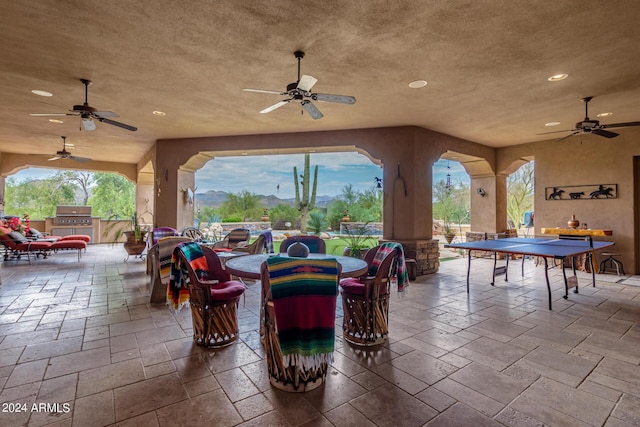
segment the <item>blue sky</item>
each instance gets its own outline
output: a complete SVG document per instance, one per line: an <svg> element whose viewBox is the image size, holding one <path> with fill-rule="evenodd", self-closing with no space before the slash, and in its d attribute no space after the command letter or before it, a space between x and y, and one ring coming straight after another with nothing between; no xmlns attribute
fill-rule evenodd
<svg viewBox="0 0 640 427"><path fill-rule="evenodd" d="M201 169L196 174L197 193L213 190L237 193L243 190L258 194L273 195L282 198L294 198L293 167L297 166L300 174L304 164L304 154L283 155L222 157L211 160ZM318 188L317 195L335 196L341 193L346 184L351 183L356 190L360 191L374 187L376 177L382 178L382 168L374 164L365 156L355 152L343 152L341 153L312 153L310 157L312 170L315 165L319 165ZM447 170L447 160L440 160L433 166L434 182L445 179L447 172L451 174L452 182L468 180L467 174L458 162L451 161ZM44 169L30 168L10 176L20 181L32 178L45 178L55 173L54 169Z"/></svg>

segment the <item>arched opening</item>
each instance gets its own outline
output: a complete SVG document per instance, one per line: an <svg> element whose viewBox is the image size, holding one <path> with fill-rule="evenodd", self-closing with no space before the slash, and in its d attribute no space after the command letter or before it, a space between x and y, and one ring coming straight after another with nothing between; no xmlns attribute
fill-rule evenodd
<svg viewBox="0 0 640 427"><path fill-rule="evenodd" d="M212 222L242 222L247 228L259 230L265 227L287 233L321 233L338 234L344 229L341 224L345 221L365 225L371 233L382 235L382 203L383 199L381 167L369 157L354 149L337 152L333 150L296 150L259 152L207 153L208 160L195 173L196 194L194 208L195 222L205 227ZM301 219L303 208L311 214L307 219ZM205 158L201 152L200 159Z"/></svg>

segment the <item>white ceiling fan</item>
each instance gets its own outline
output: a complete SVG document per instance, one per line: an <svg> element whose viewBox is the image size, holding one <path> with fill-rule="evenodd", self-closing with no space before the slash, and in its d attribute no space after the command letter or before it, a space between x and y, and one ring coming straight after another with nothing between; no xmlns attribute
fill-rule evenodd
<svg viewBox="0 0 640 427"><path fill-rule="evenodd" d="M301 51L295 51L294 55L298 62L298 77L297 81L287 85L286 91L279 91L256 89L243 89L244 91L251 92L266 93L287 96L287 99L284 99L260 111L260 113L268 113L293 101L300 103L303 109L315 120L322 118L323 114L318 109L311 101L342 103L345 104L354 104L357 100L352 96L312 93L311 90L318 80L310 75L300 75L301 60L306 54Z"/></svg>

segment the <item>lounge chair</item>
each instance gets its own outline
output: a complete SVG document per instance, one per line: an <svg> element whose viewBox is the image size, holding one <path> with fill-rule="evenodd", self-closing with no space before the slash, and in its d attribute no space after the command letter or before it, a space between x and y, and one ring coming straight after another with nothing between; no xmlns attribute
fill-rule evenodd
<svg viewBox="0 0 640 427"><path fill-rule="evenodd" d="M36 258L40 257L47 258L52 251L65 250L78 250L78 262L80 259L82 250L86 250L87 242L83 240L59 240L55 241L45 240L30 240L21 234L8 228L0 227L0 242L5 247L4 259L5 261L11 258L20 259L25 254L30 264L32 255Z"/></svg>
<svg viewBox="0 0 640 427"><path fill-rule="evenodd" d="M215 251L231 251L238 247L242 247L248 245L250 241L250 230L245 228L239 228L231 230L221 241L215 243L211 248Z"/></svg>

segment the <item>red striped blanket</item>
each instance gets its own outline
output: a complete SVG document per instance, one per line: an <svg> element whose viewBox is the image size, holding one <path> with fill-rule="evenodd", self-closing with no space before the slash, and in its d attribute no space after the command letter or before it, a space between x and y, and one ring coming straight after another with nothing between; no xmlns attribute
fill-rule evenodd
<svg viewBox="0 0 640 427"><path fill-rule="evenodd" d="M208 266L200 245L196 242L185 242L176 246L173 251L171 261L171 270L169 284L167 288L167 301L172 309L179 311L189 299L189 291L187 287L189 277L185 266L181 265L181 260L179 256L179 251L182 251L191 266L201 280L206 280L208 275Z"/></svg>
<svg viewBox="0 0 640 427"><path fill-rule="evenodd" d="M402 292L409 284L408 273L407 273L403 249L402 245L400 243L392 242L386 242L381 244L372 262L369 274L374 275L382 261L388 253L396 251L396 258L395 262L398 291Z"/></svg>

